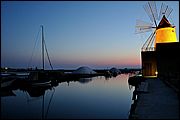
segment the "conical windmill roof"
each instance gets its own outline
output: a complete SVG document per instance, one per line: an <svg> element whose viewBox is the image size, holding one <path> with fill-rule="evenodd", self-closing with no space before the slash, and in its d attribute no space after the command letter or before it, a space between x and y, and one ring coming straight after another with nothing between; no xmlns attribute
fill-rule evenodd
<svg viewBox="0 0 180 120"><path fill-rule="evenodd" d="M164 15L159 24L157 28L157 29L162 28L168 27L172 27L172 26L165 16L166 15Z"/></svg>

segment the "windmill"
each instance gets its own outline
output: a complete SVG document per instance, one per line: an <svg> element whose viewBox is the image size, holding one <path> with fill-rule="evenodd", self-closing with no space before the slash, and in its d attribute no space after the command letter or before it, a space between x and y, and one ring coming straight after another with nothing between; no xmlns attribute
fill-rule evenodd
<svg viewBox="0 0 180 120"><path fill-rule="evenodd" d="M158 16L158 10L157 12L156 3L153 1L149 1L151 2L147 2L143 7L149 17L151 21L151 23L145 22L141 20L137 20L136 24L136 28L135 33L142 33L152 31L151 35L149 36L147 40L142 47L141 51L154 51L156 47L156 43L164 43L173 42L177 42L175 28L175 26L174 26L169 22L167 18L169 17L173 10L172 8L171 8L167 5L163 3L161 4L161 8ZM154 47L153 45L154 43Z"/></svg>
<svg viewBox="0 0 180 120"><path fill-rule="evenodd" d="M177 42L175 28L168 20L167 18L169 17L173 10L172 8L171 8L167 5L163 3L162 2L161 7L159 13L159 15L156 7L156 3L153 1L150 2L148 2L143 6L145 11L149 17L151 22L152 23L141 21L143 20L137 20L136 25L136 33L143 33L147 32L152 31L152 32L144 44L141 49L141 53L142 69L142 75L147 77L149 76L154 77L152 76L157 77L158 73L157 64L157 58L156 47L156 43L164 43Z"/></svg>

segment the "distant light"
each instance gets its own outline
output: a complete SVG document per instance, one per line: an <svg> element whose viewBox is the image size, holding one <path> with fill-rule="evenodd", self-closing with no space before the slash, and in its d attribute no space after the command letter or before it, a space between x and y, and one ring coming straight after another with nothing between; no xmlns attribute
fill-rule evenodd
<svg viewBox="0 0 180 120"><path fill-rule="evenodd" d="M155 74L157 75L158 73L156 70Z"/></svg>
<svg viewBox="0 0 180 120"><path fill-rule="evenodd" d="M8 70L8 67L5 67L5 70Z"/></svg>

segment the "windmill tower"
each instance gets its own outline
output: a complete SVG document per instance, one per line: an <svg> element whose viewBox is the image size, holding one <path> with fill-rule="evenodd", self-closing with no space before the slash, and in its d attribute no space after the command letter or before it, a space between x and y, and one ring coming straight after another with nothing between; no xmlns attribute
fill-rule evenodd
<svg viewBox="0 0 180 120"><path fill-rule="evenodd" d="M175 28L167 19L171 13L172 13L173 9L163 3L162 3L159 15L158 14L156 6L156 3L153 1L149 2L143 6L152 23L145 22L140 20L137 20L136 25L136 33L141 33L148 32L153 30L153 31L144 44L141 49L142 68L142 72L143 76L157 76L157 69L156 50L156 44L159 43L166 43L177 42Z"/></svg>

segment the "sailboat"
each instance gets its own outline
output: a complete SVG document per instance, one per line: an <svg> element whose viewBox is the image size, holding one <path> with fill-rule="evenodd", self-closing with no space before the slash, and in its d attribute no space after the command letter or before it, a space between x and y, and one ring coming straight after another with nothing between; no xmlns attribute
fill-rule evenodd
<svg viewBox="0 0 180 120"><path fill-rule="evenodd" d="M50 74L50 72L45 70L44 65L45 67L44 62L45 64L44 57L45 55L44 54L45 50L48 58L48 60L50 65L52 70L53 70L53 69L48 53L44 38L44 32L43 25L41 25L42 33L42 69L38 70L39 69L30 72L29 77L28 75L28 80L31 85L36 86L42 86L49 85L51 82L50 77L51 79Z"/></svg>

